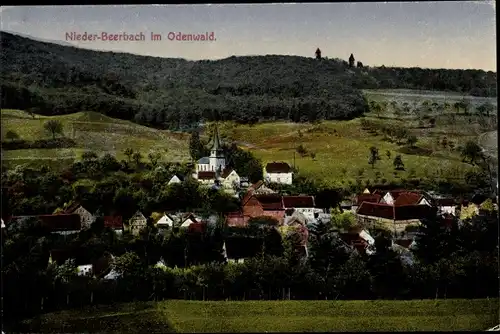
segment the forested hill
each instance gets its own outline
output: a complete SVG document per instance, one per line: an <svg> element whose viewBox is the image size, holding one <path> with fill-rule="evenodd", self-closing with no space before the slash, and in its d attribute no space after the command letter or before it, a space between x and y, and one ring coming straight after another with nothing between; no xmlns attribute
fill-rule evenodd
<svg viewBox="0 0 500 334"><path fill-rule="evenodd" d="M449 90L480 96L496 95L496 73L472 70L438 70L391 68L349 68L345 61L274 55L268 56L235 57L214 61L195 61L141 56L123 53L101 52L42 42L3 32L1 36L2 50L1 54L2 108L30 109L46 115L68 113L85 110L97 111L110 116L130 120L151 126L184 129L203 120L230 119L246 123L260 120L283 119L295 121L313 121L317 119L347 119L359 116L366 110L367 104L360 89L399 88Z"/></svg>

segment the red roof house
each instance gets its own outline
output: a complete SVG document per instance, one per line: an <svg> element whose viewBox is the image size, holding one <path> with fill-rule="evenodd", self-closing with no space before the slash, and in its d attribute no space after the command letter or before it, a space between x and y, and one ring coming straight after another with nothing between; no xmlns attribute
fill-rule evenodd
<svg viewBox="0 0 500 334"><path fill-rule="evenodd" d="M283 203L285 208L312 208L315 206L314 197L312 196L283 196Z"/></svg>
<svg viewBox="0 0 500 334"><path fill-rule="evenodd" d="M267 173L290 173L292 170L289 164L285 162L273 162L271 163L267 163L266 167L265 169Z"/></svg>

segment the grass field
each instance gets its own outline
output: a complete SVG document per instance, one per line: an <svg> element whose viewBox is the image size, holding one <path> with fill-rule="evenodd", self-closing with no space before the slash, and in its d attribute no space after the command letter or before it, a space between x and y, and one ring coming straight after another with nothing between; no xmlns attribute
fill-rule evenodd
<svg viewBox="0 0 500 334"><path fill-rule="evenodd" d="M141 303L131 303L74 310L46 314L25 323L29 332L112 332L116 333L205 332L276 332L355 331L441 331L484 330L498 324L499 310L499 299L483 300L437 300L387 301L258 301L236 302L211 302L174 300L170 301Z"/></svg>
<svg viewBox="0 0 500 334"><path fill-rule="evenodd" d="M59 116L42 116L38 115L32 116L25 112L17 110L2 110L1 115L3 137L7 131L11 130L17 133L21 139L30 140L50 138L50 134L45 131L43 125L48 119L57 119L62 122L64 135L77 141L77 147L72 149L28 149L3 151L2 158L4 162L17 164L36 163L41 160L45 163L49 160L69 161L80 158L81 154L88 150L93 150L100 154L111 153L119 159L125 158L123 152L125 148L131 148L142 153L145 160L150 151L161 152L164 161L183 161L188 158L187 143L188 135L153 129L130 122L111 118L95 112L82 112Z"/></svg>
<svg viewBox="0 0 500 334"><path fill-rule="evenodd" d="M365 180L389 181L400 178L417 177L421 178L434 177L462 178L471 165L463 163L457 148L469 140L490 143L490 149L495 149L491 135L482 135L491 131L491 119L481 119L473 115L461 115L450 109L439 113L427 110L417 114L396 114L389 104L395 100L398 104L428 101L430 106L433 102L441 103L445 100L451 104L463 98L460 94L398 90L365 91L368 101L387 101L389 106L379 114L370 113L364 118L395 127L404 127L418 138L417 146L427 153L407 154L401 151L401 147L385 140L383 135L375 136L362 129L360 119L345 121L325 121L319 124L298 124L283 122L262 123L252 126L239 125L228 122L220 125L221 136L236 142L242 147L251 151L265 163L273 161L286 161L297 166L302 174L336 185L346 184L359 178ZM54 163L77 160L85 150L93 150L100 153L108 152L123 160L123 150L128 147L141 152L145 158L150 150L161 152L165 161L185 161L188 157L188 135L152 129L126 121L114 119L92 112L82 112L69 115L48 117L38 116L34 119L23 111L1 110L3 132L14 130L24 139L48 138L48 134L43 130L43 122L51 118L60 119L64 125L65 135L75 139L79 146L74 149L55 149L3 151L3 161L12 164L41 161ZM378 147L381 158L373 168L368 163L370 146ZM395 173L392 159L400 153L407 170ZM423 116L436 118L434 128L421 126ZM310 155L300 156L295 150L300 144L315 155L314 160ZM444 137L455 145L455 149L444 148L439 143ZM484 102L485 98L468 97L473 105ZM488 99L492 103L496 105L495 99ZM386 156L387 151L391 152L391 157Z"/></svg>

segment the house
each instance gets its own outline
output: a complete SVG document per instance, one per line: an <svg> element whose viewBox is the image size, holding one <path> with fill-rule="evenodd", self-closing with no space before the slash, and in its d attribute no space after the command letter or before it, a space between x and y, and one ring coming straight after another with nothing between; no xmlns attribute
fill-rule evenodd
<svg viewBox="0 0 500 334"><path fill-rule="evenodd" d="M184 178L180 176L176 175L173 175L171 179L169 180L168 185L174 184L178 184L182 183L182 182Z"/></svg>
<svg viewBox="0 0 500 334"><path fill-rule="evenodd" d="M188 228L191 224L195 224L199 223L198 219L191 213L186 213L180 217L180 227L183 228Z"/></svg>
<svg viewBox="0 0 500 334"><path fill-rule="evenodd" d="M252 218L248 215L245 215L241 212L234 212L226 214L226 225L230 227L246 227L248 224L249 219Z"/></svg>
<svg viewBox="0 0 500 334"><path fill-rule="evenodd" d="M426 194L420 191L410 191L402 189L403 190L391 190L386 192L381 199L380 202L381 203L392 205L426 205L431 206L432 199ZM379 192L374 192L374 194L379 194Z"/></svg>
<svg viewBox="0 0 500 334"><path fill-rule="evenodd" d="M360 228L355 228L346 232L338 234L339 238L346 244L356 251L361 254L365 254L370 255L374 253L374 239L364 230Z"/></svg>
<svg viewBox="0 0 500 334"><path fill-rule="evenodd" d="M109 228L114 231L114 232L119 234L123 232L123 226L122 217L120 216L104 216L103 218L104 222L104 226L105 228Z"/></svg>
<svg viewBox="0 0 500 334"><path fill-rule="evenodd" d="M139 211L138 211L130 218L129 223L129 230L132 234L137 235L143 229L147 226L147 220L143 214Z"/></svg>
<svg viewBox="0 0 500 334"><path fill-rule="evenodd" d="M193 176L199 179L198 175L200 171L201 172L211 172L218 173L225 169L226 164L219 135L218 127L216 126L214 130L210 152L210 156L199 159L196 165L196 170Z"/></svg>
<svg viewBox="0 0 500 334"><path fill-rule="evenodd" d="M40 219L42 226L48 229L53 233L59 234L66 235L77 233L82 229L81 221L81 217L77 214L59 214L57 215L42 215L36 216Z"/></svg>
<svg viewBox="0 0 500 334"><path fill-rule="evenodd" d="M379 203L382 197L380 194L363 194L356 196L356 197L352 206L352 211L356 211L363 202L378 203Z"/></svg>
<svg viewBox="0 0 500 334"><path fill-rule="evenodd" d="M241 211L229 213L226 216L226 224L229 226L237 226L242 227L247 226L249 219L264 216L272 217L278 221L281 226L284 222L285 216L285 210L282 196L278 194L254 194L253 189L250 189L241 201Z"/></svg>
<svg viewBox="0 0 500 334"><path fill-rule="evenodd" d="M221 184L225 189L231 189L239 188L241 183L241 179L234 169L230 168L225 168L227 169L224 169L220 176Z"/></svg>
<svg viewBox="0 0 500 334"><path fill-rule="evenodd" d="M166 213L158 220L157 224L156 222L156 227L161 228L172 228L174 225L175 218L170 215Z"/></svg>
<svg viewBox="0 0 500 334"><path fill-rule="evenodd" d="M315 202L313 196L283 196L283 203L286 210L293 209L302 213L306 218L309 223L315 220L315 214L319 214L323 210L315 208Z"/></svg>
<svg viewBox="0 0 500 334"><path fill-rule="evenodd" d="M216 179L216 172L210 171L199 171L196 176L197 179L201 184L206 185L212 185L215 183Z"/></svg>
<svg viewBox="0 0 500 334"><path fill-rule="evenodd" d="M247 194L249 193L257 195L262 194L274 194L277 192L269 188L265 185L264 181L261 180L254 184L249 187Z"/></svg>
<svg viewBox="0 0 500 334"><path fill-rule="evenodd" d="M281 226L284 223L285 209L282 196L277 194L265 194L261 195L252 195L248 198L244 198L242 205L242 209L243 215L253 217L266 216L274 218L278 221Z"/></svg>
<svg viewBox="0 0 500 334"><path fill-rule="evenodd" d="M65 208L63 212L66 214L77 214L80 216L82 228L85 229L90 228L91 224L95 222L96 218L92 213L87 210L81 205L77 202L74 202Z"/></svg>
<svg viewBox="0 0 500 334"><path fill-rule="evenodd" d="M293 174L292 169L288 163L284 162L271 162L273 163L268 163L264 169L264 179L269 182L272 183L288 184L292 184L293 180Z"/></svg>
<svg viewBox="0 0 500 334"><path fill-rule="evenodd" d="M104 277L111 269L111 264L113 257L110 253L106 252L99 256L92 256L83 248L68 248L64 249L53 249L50 251L48 263L49 265L53 264L60 265L64 264L68 259L73 259L77 267L77 276L85 276Z"/></svg>
<svg viewBox="0 0 500 334"><path fill-rule="evenodd" d="M240 186L241 188L245 188L249 187L250 183L249 178L247 177L240 177Z"/></svg>
<svg viewBox="0 0 500 334"><path fill-rule="evenodd" d="M381 203L363 202L356 212L358 223L365 226L371 226L380 224L389 230L398 233L403 232L407 226L412 226L419 225L423 219L428 219L436 216L437 212L437 208L425 205L405 205L397 206Z"/></svg>
<svg viewBox="0 0 500 334"><path fill-rule="evenodd" d="M446 214L450 214L456 216L458 212L457 208L458 204L456 200L452 198L440 198L435 200L435 203L438 209L438 213L439 215Z"/></svg>
<svg viewBox="0 0 500 334"><path fill-rule="evenodd" d="M307 218L302 212L291 209L294 211L289 215L285 215L284 225L289 226L295 226L299 224L304 226L308 224L308 220Z"/></svg>
<svg viewBox="0 0 500 334"><path fill-rule="evenodd" d="M340 207L343 212L346 211L350 211L355 212L355 210L353 210L353 201L351 200L344 200L340 202Z"/></svg>

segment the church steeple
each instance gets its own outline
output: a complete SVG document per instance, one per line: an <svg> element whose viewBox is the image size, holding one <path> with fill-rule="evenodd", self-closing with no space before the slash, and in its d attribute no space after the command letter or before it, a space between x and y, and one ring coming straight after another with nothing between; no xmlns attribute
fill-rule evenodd
<svg viewBox="0 0 500 334"><path fill-rule="evenodd" d="M213 132L212 146L211 151L215 151L217 152L221 150L220 138L219 135L218 127L219 126L215 125L214 134Z"/></svg>
<svg viewBox="0 0 500 334"><path fill-rule="evenodd" d="M214 127L213 134L211 152L209 159L210 163L209 169L217 174L221 173L224 169L226 164L225 165L225 160L224 153L222 147L220 138L217 124L215 124L215 129Z"/></svg>

